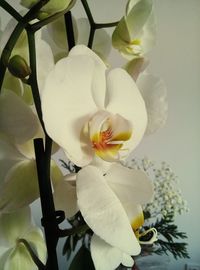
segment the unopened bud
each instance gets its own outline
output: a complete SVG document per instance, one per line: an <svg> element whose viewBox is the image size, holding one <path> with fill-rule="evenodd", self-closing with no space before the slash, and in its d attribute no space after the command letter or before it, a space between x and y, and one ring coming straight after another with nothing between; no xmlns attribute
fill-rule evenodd
<svg viewBox="0 0 200 270"><path fill-rule="evenodd" d="M8 65L8 69L12 75L13 75L18 78L22 79L25 78L31 74L31 70L26 61L26 60L19 55L14 55L9 61Z"/></svg>

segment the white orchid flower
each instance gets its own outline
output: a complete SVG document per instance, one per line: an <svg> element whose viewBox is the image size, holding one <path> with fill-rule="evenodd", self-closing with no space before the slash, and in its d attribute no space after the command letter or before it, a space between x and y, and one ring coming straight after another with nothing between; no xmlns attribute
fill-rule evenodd
<svg viewBox="0 0 200 270"><path fill-rule="evenodd" d="M152 4L152 0L129 0L127 4L125 16L121 19L119 23L115 29L112 36L112 43L115 48L119 50L122 56L130 60L134 58L142 57L145 54L154 46L155 40L155 22Z"/></svg>
<svg viewBox="0 0 200 270"><path fill-rule="evenodd" d="M1 148L0 159L1 168L0 175L0 211L5 212L14 210L27 205L39 197L39 191L38 186L36 164L34 154L33 138L38 136L41 137L40 127L36 116L28 105L27 105L16 95L11 91L5 91L0 97L0 150ZM52 160L51 168L52 176L52 181L54 185L61 179L62 175L57 165Z"/></svg>
<svg viewBox="0 0 200 270"><path fill-rule="evenodd" d="M46 247L45 242L43 238L42 231L31 222L31 214L29 208L24 208L16 212L8 214L8 213L0 215L0 270L20 270L24 269L29 270L34 270L38 269L31 257L31 256L26 246L24 245L23 240L27 241L36 254L40 260L44 263L46 262Z"/></svg>
<svg viewBox="0 0 200 270"><path fill-rule="evenodd" d="M106 161L115 161L126 157L138 144L142 138L146 128L147 121L147 117L145 105L141 95L135 83L128 73L124 69L117 68L107 72L106 67L102 60L94 53L89 49L83 45L78 45L71 50L68 57L61 60L56 64L54 69L49 74L41 94L41 99L44 123L48 133L56 143L61 146L70 160L77 165L82 167L89 164L95 155Z"/></svg>
<svg viewBox="0 0 200 270"><path fill-rule="evenodd" d="M74 215L79 209L84 219L88 225L94 232L91 242L91 252L94 263L97 270L107 270L115 269L121 263L129 267L133 265L132 255L138 255L140 252L139 235L139 228L143 225L144 221L142 209L141 205L145 204L151 200L153 193L153 185L144 172L127 168L114 162L106 171L91 165L87 166L79 171L76 175L70 175L65 178L65 181L60 182L56 188L54 195L56 208L64 210L67 218Z"/></svg>
<svg viewBox="0 0 200 270"><path fill-rule="evenodd" d="M50 0L49 2L42 7L38 14L38 19L42 19L52 15L68 8L70 9L70 8L75 4L76 0L58 0L60 1L54 0ZM40 1L38 0L21 0L20 3L23 6L27 8L30 8L38 2Z"/></svg>

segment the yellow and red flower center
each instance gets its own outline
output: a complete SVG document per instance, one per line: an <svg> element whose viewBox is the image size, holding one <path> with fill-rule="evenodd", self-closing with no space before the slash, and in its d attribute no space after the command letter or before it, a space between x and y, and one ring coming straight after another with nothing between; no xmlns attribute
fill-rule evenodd
<svg viewBox="0 0 200 270"><path fill-rule="evenodd" d="M112 137L112 135L113 133L111 128L108 128L107 130L100 132L99 137L98 135L99 139L98 141L92 141L93 148L98 151L99 150L105 150L111 146L112 145L108 143L111 141ZM95 135L94 138L96 137Z"/></svg>

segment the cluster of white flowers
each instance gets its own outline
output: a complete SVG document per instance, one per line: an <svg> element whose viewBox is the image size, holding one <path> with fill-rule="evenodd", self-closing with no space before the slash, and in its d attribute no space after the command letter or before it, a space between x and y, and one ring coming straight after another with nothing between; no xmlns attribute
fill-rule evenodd
<svg viewBox="0 0 200 270"><path fill-rule="evenodd" d="M74 6L77 0L50 0L39 10L36 0L20 0L21 5L31 9L25 16L30 15L30 29L22 31L13 49L10 45L14 42L16 27L16 20L12 19L5 28L0 39L1 64L5 62L5 80L0 80L3 86L0 98L0 146L1 150L0 161L1 166L0 179L0 270L36 269L25 247L26 255L14 253L12 258L3 247L3 237L7 228L11 236L18 226L18 232L12 237L13 251L19 249L25 240L41 253L39 259L46 263L46 246L40 230L31 225L31 213L29 205L40 196L38 185L38 159L34 157L38 147L33 145L33 140L39 138L44 141L45 151L45 169L50 174L49 178L52 184L53 196L56 210L63 210L67 219L80 212L85 222L93 232L90 245L91 256L96 270L114 270L121 264L131 268L134 262L132 257L141 253L141 245L145 243L150 244L157 240L157 233L155 229L142 229L144 222L143 205L151 201L153 194L152 182L144 171L148 171L148 162L144 161L140 170L128 169L120 164L136 147L144 136L154 132L165 124L167 113L166 87L162 79L144 71L148 63L147 54L155 45L156 35L153 0L128 0L123 17L117 24L112 35L112 43L108 34L102 28L116 24L95 24L88 14L89 24L86 18L80 19L82 28L77 25L76 32L76 19L67 14L70 22L66 29L66 21L62 15ZM64 177L59 167L50 157L59 149L63 150L68 159L81 169ZM107 57L112 45L128 62L122 67L107 66ZM35 235L22 238L23 234L19 221L19 212L26 231L33 227ZM147 235L150 231L153 235L149 241L142 241L139 237ZM77 44L71 48L69 31L74 38ZM85 0L83 6L87 14L91 11ZM90 32L89 42L81 39ZM66 42L66 31L69 44L68 48L62 47ZM91 41L92 50L84 45ZM6 218L8 227L1 226ZM54 147L50 151L50 137ZM98 35L94 36L97 29L102 30ZM51 19L53 23L43 28ZM54 21L56 16L60 15L59 21ZM43 19L57 13L55 17ZM152 203L147 206L156 209ZM72 19L74 29L70 28ZM37 30L36 36L31 35ZM18 246L18 239L22 240ZM159 183L156 187L162 188ZM161 212L166 209L162 206ZM42 245L42 251L38 250ZM26 264L27 256L29 260Z"/></svg>
<svg viewBox="0 0 200 270"><path fill-rule="evenodd" d="M140 159L134 159L127 162L124 164L128 167L145 171L148 176L153 180L154 186L154 197L152 201L146 205L144 211L149 213L151 218L160 217L168 218L168 216L173 217L177 214L181 214L188 211L187 201L183 199L181 190L178 186L179 182L178 178L171 168L170 165L165 162L162 162L159 167L156 167L156 164L151 160L147 158Z"/></svg>

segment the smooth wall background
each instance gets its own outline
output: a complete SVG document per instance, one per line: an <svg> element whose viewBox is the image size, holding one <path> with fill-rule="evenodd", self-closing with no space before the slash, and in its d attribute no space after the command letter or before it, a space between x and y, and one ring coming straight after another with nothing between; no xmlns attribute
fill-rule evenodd
<svg viewBox="0 0 200 270"><path fill-rule="evenodd" d="M199 230L200 216L199 206L200 204L200 168L199 163L200 145L199 141L200 135L200 123L199 119L200 111L200 55L199 51L200 45L200 0L154 0L157 20L157 44L149 56L151 61L148 70L155 75L162 77L165 81L168 89L169 111L169 115L168 120L164 128L149 137L145 137L143 141L132 155L142 157L146 156L156 161L165 161L170 164L173 170L179 178L180 182L180 187L190 209L191 210L187 213L177 217L176 222L179 227L180 231L185 231L188 236L189 252L191 257L190 261L200 265L200 234ZM117 20L123 15L126 1L122 0L89 0L94 16L97 22L109 22ZM170 265L168 270L183 270L185 264L190 260L180 260L176 261L170 257ZM120 66L124 62L117 52L113 51L109 58L113 66ZM77 4L72 11L75 16L79 17L86 16L78 0ZM9 19L8 15L0 9L1 24L3 29ZM33 209L39 220L40 213L38 210L38 204L33 204L35 205ZM8 2L20 9L17 0L9 0ZM67 269L62 260L61 269ZM113 29L107 31L111 33Z"/></svg>

